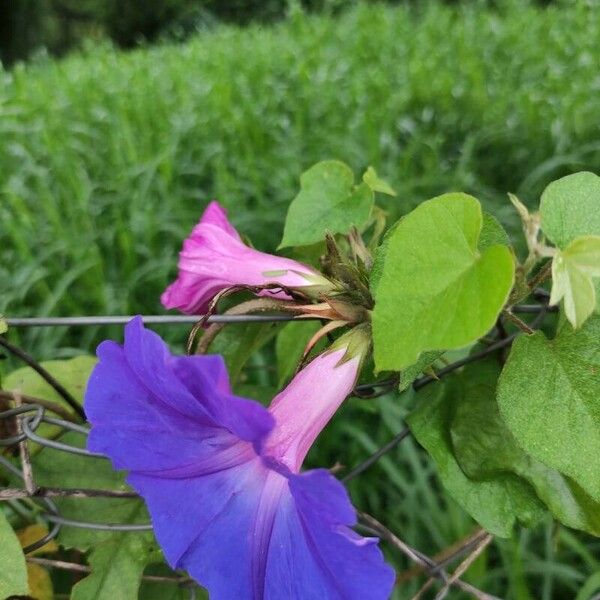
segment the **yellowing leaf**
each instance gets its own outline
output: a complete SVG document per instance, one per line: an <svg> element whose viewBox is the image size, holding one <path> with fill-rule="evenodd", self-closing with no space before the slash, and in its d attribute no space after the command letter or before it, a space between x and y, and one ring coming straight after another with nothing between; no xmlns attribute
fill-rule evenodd
<svg viewBox="0 0 600 600"><path fill-rule="evenodd" d="M48 528L41 524L33 524L17 532L17 537L22 547L27 547L48 534ZM29 556L33 556L37 554L45 554L57 552L59 548L55 540L50 540L43 546L30 553Z"/></svg>
<svg viewBox="0 0 600 600"><path fill-rule="evenodd" d="M30 596L36 600L52 600L54 596L53 591L53 587L51 578L47 570L40 565L28 563L27 566L27 572Z"/></svg>
<svg viewBox="0 0 600 600"><path fill-rule="evenodd" d="M600 277L600 236L582 236L573 240L564 251L558 251L553 260L552 268L553 282L550 304L557 304L564 298L564 308L567 318L575 328L580 327L593 312L596 306L596 295L592 277Z"/></svg>

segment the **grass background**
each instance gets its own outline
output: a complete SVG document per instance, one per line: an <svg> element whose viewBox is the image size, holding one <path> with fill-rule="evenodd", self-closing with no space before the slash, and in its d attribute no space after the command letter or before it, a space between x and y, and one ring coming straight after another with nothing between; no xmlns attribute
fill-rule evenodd
<svg viewBox="0 0 600 600"><path fill-rule="evenodd" d="M450 6L433 2L411 7L360 6L335 18L297 15L278 25L242 29L223 27L181 45L161 45L124 54L104 45L60 61L43 60L0 73L0 312L13 316L160 313L159 294L175 273L177 250L208 200L215 197L228 207L234 224L261 249L273 250L280 238L286 206L297 191L299 174L317 160L339 157L358 171L372 164L396 188L399 197L380 201L391 214L399 217L419 202L446 190L473 192L515 234L519 231L505 195L510 190L533 206L547 182L574 170L600 170L600 13L593 2L566 2L542 8L523 2L502 2L491 8L483 3ZM495 545L473 571L476 582L503 597L519 599L588 598L599 588L600 544L588 537L548 524ZM430 462L410 439L351 486L354 500L419 548L433 553L470 531L474 524L438 488ZM401 429L411 398L403 395L372 402L350 401L323 437L312 460L317 464L355 464ZM55 358L92 350L100 338L121 336L118 328L44 329L15 334L15 339L39 358ZM179 345L186 331L174 327L160 332ZM418 587L414 581L403 587L397 598L409 598Z"/></svg>

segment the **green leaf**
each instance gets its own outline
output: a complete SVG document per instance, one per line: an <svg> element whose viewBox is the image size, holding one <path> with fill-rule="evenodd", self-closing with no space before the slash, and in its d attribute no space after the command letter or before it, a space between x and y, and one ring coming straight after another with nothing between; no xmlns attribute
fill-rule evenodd
<svg viewBox="0 0 600 600"><path fill-rule="evenodd" d="M278 323L237 323L227 325L217 336L210 346L210 352L223 355L227 366L232 386L236 385L240 379L243 367L252 356L256 352L274 337L279 328Z"/></svg>
<svg viewBox="0 0 600 600"><path fill-rule="evenodd" d="M511 474L501 474L488 481L474 481L469 479L461 469L453 453L449 428L453 410L454 397L461 392L456 378L450 378L444 383L440 383L425 389L417 394L418 408L410 414L407 420L413 434L434 460L441 481L448 492L481 526L492 533L501 537L510 537L514 526L517 520L527 524L535 523L542 515L542 507L531 487L521 479Z"/></svg>
<svg viewBox="0 0 600 600"><path fill-rule="evenodd" d="M384 180L379 177L375 169L370 165L362 177L363 182L367 184L373 192L377 192L388 195L393 196L397 195L394 189Z"/></svg>
<svg viewBox="0 0 600 600"><path fill-rule="evenodd" d="M97 361L95 357L87 355L83 355L67 360L55 360L40 362L41 366L60 382L78 402L82 403L84 391L91 372ZM19 391L24 394L56 402L68 407L61 397L39 374L29 367L22 367L8 374L3 381L3 389L11 391Z"/></svg>
<svg viewBox="0 0 600 600"><path fill-rule="evenodd" d="M0 317L0 336L8 331L8 325L5 319L1 316Z"/></svg>
<svg viewBox="0 0 600 600"><path fill-rule="evenodd" d="M324 239L326 233L348 233L352 226L360 227L368 221L373 204L373 191L365 182L355 186L352 170L340 161L324 161L318 163L302 174L300 181L301 189L297 196L291 201L286 219L283 238L279 247L300 246L312 244Z"/></svg>
<svg viewBox="0 0 600 600"><path fill-rule="evenodd" d="M553 340L549 340L540 332L530 336L521 336L514 344L500 379L498 389L498 402L503 419L521 447L534 458L568 476L576 482L595 500L600 502L600 343L600 317L594 316L580 329L574 330L568 325L563 326Z"/></svg>
<svg viewBox="0 0 600 600"><path fill-rule="evenodd" d="M57 360L45 361L40 363L56 380L60 382L76 401L82 404L84 392L90 375L97 361L95 357L87 355L83 355L67 360ZM8 374L2 381L2 389L10 391L16 391L29 396L54 402L73 412L71 408L57 392L35 371L29 367L22 367ZM37 430L38 435L45 437L54 437L62 428L43 422Z"/></svg>
<svg viewBox="0 0 600 600"><path fill-rule="evenodd" d="M310 339L322 326L319 322L311 321L300 322L287 323L281 330L277 336L276 343L276 351L278 382L277 387L280 388L289 381L294 374L301 358L305 347L307 343ZM325 341L319 341L315 350L318 351L323 348Z"/></svg>
<svg viewBox="0 0 600 600"><path fill-rule="evenodd" d="M126 490L131 489L126 485L124 473L115 471L108 460L55 451L45 448L33 458L33 468L37 485L48 487L83 488L95 489ZM149 517L141 499L119 498L62 498L55 500L64 516L77 520L84 521L138 523L149 522ZM86 550L119 534L108 531L99 531L68 527L64 527L60 531L58 540L63 546ZM84 436L71 432L61 437L59 441L78 447L84 447ZM127 533L134 536L140 535L151 542L152 533Z"/></svg>
<svg viewBox="0 0 600 600"><path fill-rule="evenodd" d="M482 212L482 227L478 243L478 248L481 252L492 246L498 245L510 247L512 246L509 236L498 220L493 216L486 212Z"/></svg>
<svg viewBox="0 0 600 600"><path fill-rule="evenodd" d="M600 235L600 177L590 172L580 172L560 179L549 184L542 195L540 206L542 229L546 236L560 249L564 249L577 237L588 235Z"/></svg>
<svg viewBox="0 0 600 600"><path fill-rule="evenodd" d="M550 304L558 304L563 298L565 314L570 323L576 328L580 327L594 311L597 304L596 291L591 277L600 277L600 236L583 236L574 239L563 252L557 251L552 264L552 290Z"/></svg>
<svg viewBox="0 0 600 600"><path fill-rule="evenodd" d="M400 372L398 388L400 392L405 391L414 381L422 373L433 365L444 353L443 351L430 351L420 354L418 361Z"/></svg>
<svg viewBox="0 0 600 600"><path fill-rule="evenodd" d="M137 600L141 577L152 550L142 538L127 532L123 532L119 534L113 534L110 539L96 546L88 558L88 562L92 570L90 574L75 585L72 590L71 600Z"/></svg>
<svg viewBox="0 0 600 600"><path fill-rule="evenodd" d="M378 287L383 275L386 258L390 240L402 220L401 218L386 232L381 243L375 250L373 264L369 277L369 286L372 296L376 298Z"/></svg>
<svg viewBox="0 0 600 600"><path fill-rule="evenodd" d="M492 245L479 252L478 245L483 221L480 203L466 194L452 193L425 202L401 220L389 238L382 275L376 291L376 302L373 314L373 330L375 363L378 370L400 370L416 362L421 352L428 350L443 350L463 347L483 336L494 324L508 297L514 280L514 261L510 249L501 245Z"/></svg>
<svg viewBox="0 0 600 600"><path fill-rule="evenodd" d="M0 598L8 598L12 596L25 596L29 594L28 579L25 558L18 539L5 516L4 512L0 508Z"/></svg>
<svg viewBox="0 0 600 600"><path fill-rule="evenodd" d="M463 392L456 398L451 427L451 437L455 455L462 470L471 479L488 480L502 473L514 473L530 483L539 498L556 518L564 524L600 536L600 506L573 481L529 456L521 449L501 417L496 398L496 384L500 370L498 363L493 359L466 366L462 374Z"/></svg>

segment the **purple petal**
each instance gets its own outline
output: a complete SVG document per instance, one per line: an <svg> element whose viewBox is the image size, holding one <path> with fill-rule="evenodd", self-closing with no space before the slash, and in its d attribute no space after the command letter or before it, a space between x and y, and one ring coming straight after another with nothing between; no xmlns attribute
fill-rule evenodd
<svg viewBox="0 0 600 600"><path fill-rule="evenodd" d="M315 470L299 475L291 475L289 482L290 495L282 502L273 531L267 568L265 599L274 600L278 598L360 600L384 600L389 598L395 579L395 573L384 561L375 538L363 538L349 528L357 519L344 487L326 470Z"/></svg>
<svg viewBox="0 0 600 600"><path fill-rule="evenodd" d="M210 471L238 462L242 446L247 453L252 443L260 445L273 426L273 418L259 403L231 396L221 357L200 356L181 358L173 358L158 335L144 329L140 318L128 323L124 348L112 342L102 343L98 349L99 362L89 379L85 401L86 414L93 426L88 444L91 450L109 455L117 468L146 472L160 472L163 477L177 477Z"/></svg>
<svg viewBox="0 0 600 600"><path fill-rule="evenodd" d="M184 569L209 591L211 600L281 600L383 600L389 597L395 578L393 570L385 564L376 539L362 538L349 528L355 521L355 514L343 486L326 471L313 471L298 475L270 470L258 457L230 469L195 478L161 480L151 476L130 475L129 482L146 499L157 538L171 567Z"/></svg>

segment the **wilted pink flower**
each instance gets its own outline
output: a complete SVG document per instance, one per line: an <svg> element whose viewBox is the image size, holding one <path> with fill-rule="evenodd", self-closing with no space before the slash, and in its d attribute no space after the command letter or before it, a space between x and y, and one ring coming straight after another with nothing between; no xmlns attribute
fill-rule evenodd
<svg viewBox="0 0 600 600"><path fill-rule="evenodd" d="M256 286L268 284L279 284L291 288L305 288L309 286L327 284L326 280L314 270L294 260L261 252L244 244L236 230L228 221L226 210L213 200L205 210L200 221L194 228L190 236L185 240L179 256L179 272L177 280L168 287L161 296L162 304L169 309L177 309L188 314L199 314L205 311L216 294L225 288L236 285L245 285ZM275 290L262 292L274 297L286 299L290 297L283 291Z"/></svg>

